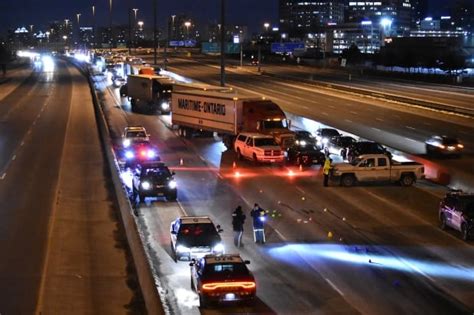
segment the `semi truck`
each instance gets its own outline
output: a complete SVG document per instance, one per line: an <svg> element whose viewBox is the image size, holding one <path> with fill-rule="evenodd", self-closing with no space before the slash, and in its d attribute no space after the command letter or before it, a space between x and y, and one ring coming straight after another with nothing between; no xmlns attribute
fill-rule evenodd
<svg viewBox="0 0 474 315"><path fill-rule="evenodd" d="M232 148L236 136L241 132L250 132L271 135L284 150L293 144L295 137L294 131L289 130L289 122L281 108L275 103L263 97L259 97L238 93L234 90L184 90L172 92L172 112L171 117L172 125L177 128L180 136L187 137L191 136L195 131L218 132L227 148Z"/></svg>
<svg viewBox="0 0 474 315"><path fill-rule="evenodd" d="M154 113L158 111L163 114L170 114L170 103L173 86L174 81L167 77L151 74L139 74L137 75L129 75L127 82L127 94L130 99L132 111L144 111L150 113Z"/></svg>

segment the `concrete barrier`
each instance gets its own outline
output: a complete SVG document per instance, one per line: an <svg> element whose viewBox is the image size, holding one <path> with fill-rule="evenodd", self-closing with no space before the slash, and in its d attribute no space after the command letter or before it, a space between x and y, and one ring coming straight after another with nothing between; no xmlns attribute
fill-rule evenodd
<svg viewBox="0 0 474 315"><path fill-rule="evenodd" d="M153 270L145 250L145 244L143 244L136 222L133 216L133 208L127 196L127 192L121 180L119 168L113 147L111 141L110 132L95 89L87 69L80 65L73 63L86 77L88 81L94 105L95 114L103 149L106 155L115 191L116 201L120 211L120 215L134 263L145 304L148 314L152 314L156 315L167 314L164 310L160 295L155 280Z"/></svg>

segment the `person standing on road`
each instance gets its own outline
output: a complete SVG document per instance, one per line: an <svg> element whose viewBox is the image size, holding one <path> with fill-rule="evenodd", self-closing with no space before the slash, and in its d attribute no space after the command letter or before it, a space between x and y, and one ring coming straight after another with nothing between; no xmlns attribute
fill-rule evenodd
<svg viewBox="0 0 474 315"><path fill-rule="evenodd" d="M332 159L331 159L327 156L325 161L324 164L323 168L324 182L323 181L324 187L328 187L329 177L330 171L332 168Z"/></svg>
<svg viewBox="0 0 474 315"><path fill-rule="evenodd" d="M253 220L253 225L254 239L255 243L259 243L264 244L265 242L265 236L264 227L267 216L266 212L256 203L255 202L254 208L251 210L250 215L252 216Z"/></svg>
<svg viewBox="0 0 474 315"><path fill-rule="evenodd" d="M242 243L243 226L246 218L245 214L243 214L242 207L239 205L232 214L232 223L234 234L234 245L237 247L241 247Z"/></svg>

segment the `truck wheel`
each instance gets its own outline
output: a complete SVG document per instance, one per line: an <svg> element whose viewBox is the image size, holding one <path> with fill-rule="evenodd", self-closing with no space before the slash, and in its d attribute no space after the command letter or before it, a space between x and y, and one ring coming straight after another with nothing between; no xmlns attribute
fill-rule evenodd
<svg viewBox="0 0 474 315"><path fill-rule="evenodd" d="M348 174L344 175L343 175L341 179L341 185L345 187L350 187L354 185L356 180L355 179L354 175Z"/></svg>
<svg viewBox="0 0 474 315"><path fill-rule="evenodd" d="M445 230L447 226L446 223L446 218L444 214L441 214L440 219L440 228L443 230Z"/></svg>
<svg viewBox="0 0 474 315"><path fill-rule="evenodd" d="M466 224L465 223L461 225L461 228L462 238L464 241L468 241L469 239L469 230Z"/></svg>
<svg viewBox="0 0 474 315"><path fill-rule="evenodd" d="M242 160L242 155L240 150L238 147L237 152L237 158L238 160Z"/></svg>
<svg viewBox="0 0 474 315"><path fill-rule="evenodd" d="M404 175L403 174L400 180L401 185L405 187L412 186L415 181L413 175L407 174Z"/></svg>
<svg viewBox="0 0 474 315"><path fill-rule="evenodd" d="M254 152L252 160L254 164L254 165L258 165L259 163L256 155Z"/></svg>

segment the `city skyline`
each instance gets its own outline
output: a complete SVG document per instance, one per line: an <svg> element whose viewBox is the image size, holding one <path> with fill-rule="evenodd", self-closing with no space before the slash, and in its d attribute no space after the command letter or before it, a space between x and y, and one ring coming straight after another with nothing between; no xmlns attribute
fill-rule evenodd
<svg viewBox="0 0 474 315"><path fill-rule="evenodd" d="M109 0L92 1L78 5L72 5L71 3L58 0L47 0L43 1L29 0L22 0L22 9L17 9L18 1L4 0L0 7L0 34L15 27L34 25L37 29L46 27L48 23L65 19L75 21L76 13L81 13L80 25L92 25L93 21L92 14L92 6L95 5L97 26L106 26L109 22ZM228 23L247 25L252 32L258 31L264 21L276 26L278 25L278 0L261 0L257 2L249 0L243 0L238 2L227 1L227 19ZM175 14L186 14L200 23L206 23L210 21L218 21L220 12L220 1L205 0L198 2L187 0L171 3L158 0L158 27L165 26L166 17ZM144 21L148 26L153 21L152 8L152 0L131 0L127 2L112 1L112 17L114 25L124 24L128 23L127 7L138 8L137 18ZM446 14L447 9L442 0L428 0L428 15L435 15Z"/></svg>

